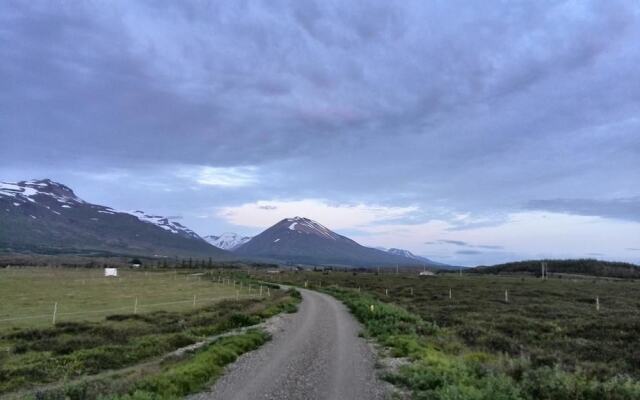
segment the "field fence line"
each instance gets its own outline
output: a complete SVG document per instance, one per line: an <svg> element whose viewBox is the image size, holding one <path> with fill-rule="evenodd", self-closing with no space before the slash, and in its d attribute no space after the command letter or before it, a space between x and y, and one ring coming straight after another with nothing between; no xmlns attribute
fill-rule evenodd
<svg viewBox="0 0 640 400"><path fill-rule="evenodd" d="M121 307L96 310L92 310L73 312L56 312L57 317L84 315L99 314L128 310L132 310L132 306L123 306ZM197 298L196 304L234 299L261 298L265 297L258 294L235 294L237 295L222 296L203 298ZM193 298L188 300L181 300L168 302L140 304L141 303L136 304L137 309L179 304L194 304ZM49 314L31 315L6 318L0 319L0 322L7 322L32 319L51 319L53 313L47 313Z"/></svg>

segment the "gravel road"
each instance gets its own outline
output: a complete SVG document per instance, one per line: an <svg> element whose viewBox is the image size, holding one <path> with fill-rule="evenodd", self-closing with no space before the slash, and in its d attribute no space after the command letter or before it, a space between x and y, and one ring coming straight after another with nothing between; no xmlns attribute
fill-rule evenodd
<svg viewBox="0 0 640 400"><path fill-rule="evenodd" d="M295 399L316 400L371 400L387 398L386 385L377 379L374 367L375 359L371 348L358 334L361 328L343 304L330 296L309 290L299 289L303 297L298 313L285 315L272 320L269 328L274 338L258 350L245 354L229 367L226 372L209 391L188 397L192 400L241 400L268 399L291 400Z"/></svg>

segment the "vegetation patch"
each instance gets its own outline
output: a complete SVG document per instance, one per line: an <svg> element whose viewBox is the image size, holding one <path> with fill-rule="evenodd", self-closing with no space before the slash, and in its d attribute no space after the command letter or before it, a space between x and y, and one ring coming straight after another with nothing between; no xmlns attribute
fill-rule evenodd
<svg viewBox="0 0 640 400"><path fill-rule="evenodd" d="M163 311L144 314L118 314L109 316L100 321L64 322L48 328L13 329L0 337L0 343L8 351L3 351L0 361L0 395L13 393L14 398L24 398L30 393L36 393L38 398L54 398L89 399L111 393L128 393L134 382L146 382L148 386L136 386L136 390L152 393L152 386L156 385L160 391L159 381L146 378L150 376L171 376L175 378L175 386L193 388L203 381L200 368L192 367L189 360L167 364L164 360L160 371L156 365L159 358L177 349L202 341L208 337L256 324L269 317L281 312L295 311L299 299L294 297L297 293L274 290L264 299L229 300L183 312L173 312ZM263 334L255 331L234 339L224 338L207 347L220 361L211 365L213 369L234 354L238 354L266 340ZM194 375L192 383L187 386L184 382L191 371ZM197 364L210 359L202 355ZM226 345L230 345L228 351L223 351ZM176 388L171 393L179 393Z"/></svg>
<svg viewBox="0 0 640 400"><path fill-rule="evenodd" d="M629 376L619 375L602 379L587 376L579 371L569 372L557 366L537 365L525 357L512 357L506 353L496 352L492 353L472 350L455 334L455 330L439 327L398 306L380 301L375 296L350 289L333 288L324 289L345 303L366 328L366 333L391 350L394 357L409 357L413 361L387 377L390 382L410 389L415 399L446 400L460 399L469 400L501 400L574 399L589 400L594 399L628 400L640 398L640 383Z"/></svg>

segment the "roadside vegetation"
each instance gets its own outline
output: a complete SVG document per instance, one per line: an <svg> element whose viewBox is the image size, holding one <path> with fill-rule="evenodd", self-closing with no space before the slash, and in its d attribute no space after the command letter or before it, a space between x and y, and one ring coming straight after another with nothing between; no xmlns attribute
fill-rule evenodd
<svg viewBox="0 0 640 400"><path fill-rule="evenodd" d="M389 381L411 392L415 399L521 399L525 400L544 399L616 399L640 399L640 345L639 284L631 281L577 280L554 278L545 281L530 277L506 277L448 274L420 278L416 275L332 272L328 273L299 272L279 275L276 280L326 291L343 301L366 327L366 334L386 347L393 356L407 359L407 364L387 377ZM596 310L596 297L601 309Z"/></svg>
<svg viewBox="0 0 640 400"><path fill-rule="evenodd" d="M165 399L178 398L203 388L214 380L221 372L223 367L241 354L257 347L270 338L260 329L248 328L278 313L295 311L300 295L294 291L283 292L272 287L268 294L258 298L224 300L177 311L168 310L132 313L116 313L97 319L77 321L63 321L47 327L37 324L31 327L6 327L0 331L0 398L75 399L121 398L126 399ZM214 274L196 284L215 287L218 277ZM193 345L186 351L180 350ZM98 298L100 292L94 289Z"/></svg>

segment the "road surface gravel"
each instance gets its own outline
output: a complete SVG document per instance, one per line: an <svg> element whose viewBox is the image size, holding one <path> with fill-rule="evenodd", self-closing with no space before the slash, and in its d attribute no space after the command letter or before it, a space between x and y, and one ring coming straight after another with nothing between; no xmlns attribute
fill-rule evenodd
<svg viewBox="0 0 640 400"><path fill-rule="evenodd" d="M358 337L361 327L344 305L329 295L299 288L303 298L297 313L283 315L270 322L269 329L273 336L272 340L259 349L244 355L226 369L225 373L209 391L190 396L189 400L242 400L267 399L290 400L375 400L388 398L388 386L377 378L375 368L375 355L370 345L363 339Z"/></svg>

